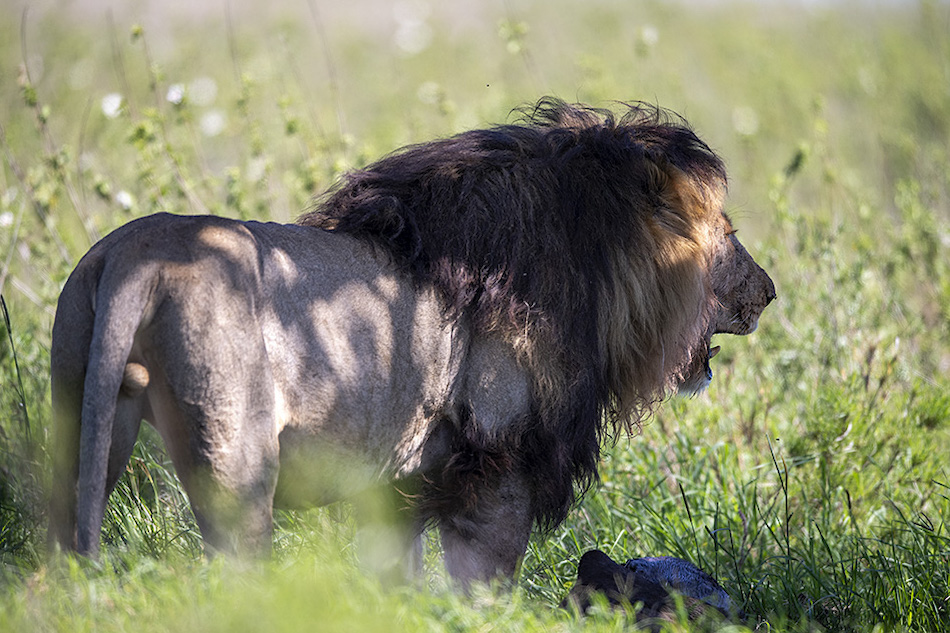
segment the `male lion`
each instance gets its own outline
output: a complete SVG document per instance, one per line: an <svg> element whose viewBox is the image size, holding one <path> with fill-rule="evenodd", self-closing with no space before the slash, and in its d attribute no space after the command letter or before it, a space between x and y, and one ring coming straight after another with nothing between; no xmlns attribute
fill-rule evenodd
<svg viewBox="0 0 950 633"><path fill-rule="evenodd" d="M749 334L775 293L772 282L741 245L722 210L727 180L722 162L682 121L652 107L634 105L622 116L546 98L522 113L523 123L473 131L404 149L349 175L294 226L163 214L135 220L97 243L79 264L62 291L52 334L52 388L57 441L50 532L52 542L85 554L96 554L105 504L130 455L142 418L159 429L206 541L215 550L260 553L270 549L273 504L329 503L376 484L410 487L407 547L427 523L439 525L448 573L462 585L514 574L533 524L555 526L595 477L604 434L643 418L671 391L703 389L710 380L711 337L717 333Z"/></svg>

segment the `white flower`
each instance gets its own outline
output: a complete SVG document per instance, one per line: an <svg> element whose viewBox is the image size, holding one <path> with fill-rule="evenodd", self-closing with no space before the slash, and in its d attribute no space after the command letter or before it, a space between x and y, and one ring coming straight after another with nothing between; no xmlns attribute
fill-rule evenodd
<svg viewBox="0 0 950 633"><path fill-rule="evenodd" d="M865 66L858 69L858 80L863 90L870 96L876 96L878 92L878 82L875 74L872 68Z"/></svg>
<svg viewBox="0 0 950 633"><path fill-rule="evenodd" d="M427 23L403 23L398 26L394 38L397 47L404 53L410 56L420 53L428 47L432 39L432 30Z"/></svg>
<svg viewBox="0 0 950 633"><path fill-rule="evenodd" d="M108 118L116 118L120 113L123 101L122 95L115 93L109 93L102 98L101 103L101 108L104 115Z"/></svg>
<svg viewBox="0 0 950 633"><path fill-rule="evenodd" d="M5 206L11 206L14 201L17 197L19 193L18 189L12 186L5 189L2 196L0 196L0 202Z"/></svg>
<svg viewBox="0 0 950 633"><path fill-rule="evenodd" d="M14 214L8 211L0 214L0 228L6 228L13 225L14 219Z"/></svg>
<svg viewBox="0 0 950 633"><path fill-rule="evenodd" d="M185 93L185 89L184 85L179 83L170 85L166 94L166 100L175 105L180 105L184 101Z"/></svg>
<svg viewBox="0 0 950 633"><path fill-rule="evenodd" d="M439 84L433 81L426 81L417 89L417 98L422 102L426 104L433 105L438 102L443 93Z"/></svg>
<svg viewBox="0 0 950 633"><path fill-rule="evenodd" d="M757 132L759 128L759 119L755 110L747 106L740 106L733 109L732 120L734 129L740 136L749 137L754 136Z"/></svg>
<svg viewBox="0 0 950 633"><path fill-rule="evenodd" d="M654 25L646 25L640 29L640 39L646 47L651 48L657 44L659 39L659 31Z"/></svg>
<svg viewBox="0 0 950 633"><path fill-rule="evenodd" d="M263 179L266 173L267 165L267 160L262 157L254 157L248 161L246 172L248 179L253 182L257 182Z"/></svg>
<svg viewBox="0 0 950 633"><path fill-rule="evenodd" d="M89 152L82 152L78 158L78 163L79 167L82 171L86 171L94 167L95 161L94 155Z"/></svg>
<svg viewBox="0 0 950 633"><path fill-rule="evenodd" d="M421 0L402 0L393 6L393 15L397 23L397 27L394 37L394 43L403 53L409 56L417 54L426 49L432 41L433 33L431 26L427 22L431 12L431 7L425 2Z"/></svg>
<svg viewBox="0 0 950 633"><path fill-rule="evenodd" d="M216 109L209 111L202 116L199 122L199 126L202 132L205 136L212 137L219 135L224 130L226 123L225 117L222 111Z"/></svg>
<svg viewBox="0 0 950 633"><path fill-rule="evenodd" d="M124 190L120 190L115 197L116 202L126 211L130 210L134 203L134 199L128 191Z"/></svg>

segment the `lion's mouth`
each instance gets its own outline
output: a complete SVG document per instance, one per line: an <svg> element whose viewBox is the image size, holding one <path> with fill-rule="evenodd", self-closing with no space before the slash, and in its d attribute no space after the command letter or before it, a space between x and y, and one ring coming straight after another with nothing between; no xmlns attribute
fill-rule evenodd
<svg viewBox="0 0 950 633"><path fill-rule="evenodd" d="M719 332L714 333L702 338L693 354L692 359L682 377L677 390L682 394L696 394L707 388L711 381L713 376L711 361L721 350L721 345L711 346L711 337Z"/></svg>
<svg viewBox="0 0 950 633"><path fill-rule="evenodd" d="M721 346L719 345L712 346L712 337L718 334L724 333L717 329L704 340L704 349L706 350L705 357L705 372L707 380L712 380L712 372L710 362L713 358L719 354L721 350Z"/></svg>
<svg viewBox="0 0 950 633"><path fill-rule="evenodd" d="M705 363L705 375L707 381L711 381L713 374L711 367L711 361L721 350L721 346L718 345L713 347L709 347L710 343L707 343L706 347L707 351Z"/></svg>
<svg viewBox="0 0 950 633"><path fill-rule="evenodd" d="M699 393L706 389L711 381L712 373L710 364L711 352L708 342L705 338L699 341L696 347L690 355L688 362L679 374L676 389L680 395L691 395Z"/></svg>
<svg viewBox="0 0 950 633"><path fill-rule="evenodd" d="M711 336L702 342L704 342L703 348L706 352L700 356L703 360L704 370L703 372L705 380L707 383L712 380L713 374L711 366L711 361L721 350L721 345L711 346Z"/></svg>

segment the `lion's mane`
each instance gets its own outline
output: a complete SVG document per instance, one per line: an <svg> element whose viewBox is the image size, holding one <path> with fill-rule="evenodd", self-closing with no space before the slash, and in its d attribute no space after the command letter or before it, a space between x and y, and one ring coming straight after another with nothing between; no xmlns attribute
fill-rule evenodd
<svg viewBox="0 0 950 633"><path fill-rule="evenodd" d="M626 105L627 112L618 118L609 111L571 105L549 98L520 111L522 121L406 148L350 174L299 222L371 241L419 284L436 286L444 298L448 316L467 319L476 335L499 336L509 344L532 378L532 414L503 438L462 440L449 468L479 470L512 458L533 485L535 518L546 528L562 521L577 495L596 479L601 441L627 424L635 424L677 385L706 329L714 301L710 283L710 239L704 218L721 203L727 177L721 160L677 116L645 104ZM438 477L444 485L465 480L456 471ZM456 496L452 490L442 490L444 498Z"/></svg>

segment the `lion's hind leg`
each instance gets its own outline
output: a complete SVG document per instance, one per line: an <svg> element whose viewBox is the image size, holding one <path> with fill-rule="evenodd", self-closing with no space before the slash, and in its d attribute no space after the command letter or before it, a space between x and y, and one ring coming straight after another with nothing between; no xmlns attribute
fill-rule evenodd
<svg viewBox="0 0 950 633"><path fill-rule="evenodd" d="M247 555L252 557L265 556L270 552L272 535L273 499L277 479L279 454L272 413L262 409L252 410L245 406L220 408L212 402L185 404L191 397L180 398L172 395L176 388L165 389L163 385L157 389L152 405L155 409L156 425L165 442L179 478L187 494L208 552ZM205 386L205 393L215 393L214 384Z"/></svg>
<svg viewBox="0 0 950 633"><path fill-rule="evenodd" d="M79 413L82 407L84 370L80 367L69 367L72 360L54 356L52 376L54 412L53 463L53 486L50 503L50 523L48 539L51 550L57 547L67 550L78 550L77 527L77 482L79 474L80 433L81 425ZM117 400L111 427L103 502L108 498L128 464L145 410L145 400L142 396L133 397L121 392ZM94 546L86 551L95 552L98 546ZM77 354L76 359L84 358ZM98 525L95 532L98 537Z"/></svg>
<svg viewBox="0 0 950 633"><path fill-rule="evenodd" d="M80 264L65 285L57 307L51 350L51 387L53 399L53 487L50 506L49 544L93 556L98 552L101 527L108 496L128 462L141 420L143 398L122 393L125 367L149 296L140 280L151 275L147 267L128 269L111 265L99 255L91 253Z"/></svg>
<svg viewBox="0 0 950 633"><path fill-rule="evenodd" d="M53 405L53 420L51 454L53 467L49 513L48 547L52 553L58 548L73 552L77 546L77 487L79 464L80 413L82 404L82 387L84 375L84 357L77 355L78 365L74 367L70 359L56 348L61 343L55 336L51 365L51 386Z"/></svg>
<svg viewBox="0 0 950 633"><path fill-rule="evenodd" d="M208 551L256 557L269 554L272 544L273 499L277 481L279 457L274 388L263 339L253 317L231 314L230 328L208 328L203 325L216 319L215 307L199 303L197 312L194 305L168 305L157 316L152 328L159 333L151 348L158 361L149 384L149 400L156 428L162 436L190 502ZM236 303L207 292L212 304ZM201 331L201 337L189 339L177 333Z"/></svg>

